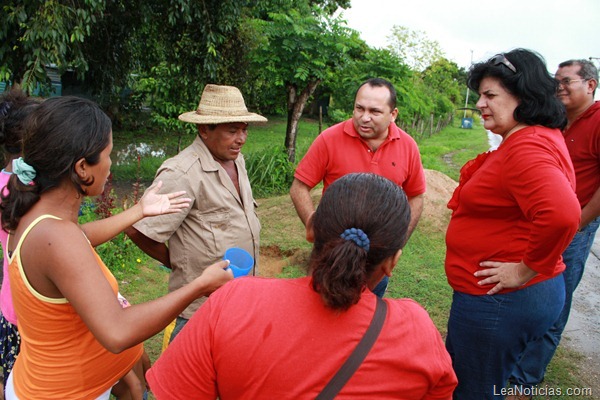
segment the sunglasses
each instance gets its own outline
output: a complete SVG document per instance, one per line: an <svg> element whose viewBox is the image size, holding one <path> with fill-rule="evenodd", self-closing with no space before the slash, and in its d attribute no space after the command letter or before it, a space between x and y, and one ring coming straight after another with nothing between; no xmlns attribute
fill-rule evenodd
<svg viewBox="0 0 600 400"><path fill-rule="evenodd" d="M516 74L517 70L513 64L506 58L504 54L498 54L491 58L489 62L493 64L493 65L497 65L501 64L505 66L509 69L514 73Z"/></svg>

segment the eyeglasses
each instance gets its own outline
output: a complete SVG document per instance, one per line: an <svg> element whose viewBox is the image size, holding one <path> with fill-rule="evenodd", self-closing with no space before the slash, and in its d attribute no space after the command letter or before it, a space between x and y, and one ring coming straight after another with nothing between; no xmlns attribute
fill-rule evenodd
<svg viewBox="0 0 600 400"><path fill-rule="evenodd" d="M570 86L572 83L580 81L587 81L587 79L575 79L566 78L559 80L557 78L556 82L557 81L559 85L568 86Z"/></svg>
<svg viewBox="0 0 600 400"><path fill-rule="evenodd" d="M498 54L491 58L489 62L493 64L493 65L497 65L501 64L505 66L509 69L514 73L516 74L517 70L513 64L506 58L504 54Z"/></svg>

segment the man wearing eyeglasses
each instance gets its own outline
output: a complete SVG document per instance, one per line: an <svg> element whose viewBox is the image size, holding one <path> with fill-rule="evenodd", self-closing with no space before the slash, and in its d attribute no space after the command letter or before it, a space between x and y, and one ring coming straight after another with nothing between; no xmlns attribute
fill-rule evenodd
<svg viewBox="0 0 600 400"><path fill-rule="evenodd" d="M555 76L559 85L557 95L566 108L568 123L563 133L576 173L576 194L582 208L580 226L576 235L563 254L563 258L567 267L563 274L565 281L566 296L563 311L550 330L541 338L529 345L513 373L511 382L518 385L533 386L542 382L546 368L552 358L559 343L570 313L573 293L581 280L586 262L600 222L600 102L593 100L598 83L598 71L592 62L585 60L569 60L560 64Z"/></svg>

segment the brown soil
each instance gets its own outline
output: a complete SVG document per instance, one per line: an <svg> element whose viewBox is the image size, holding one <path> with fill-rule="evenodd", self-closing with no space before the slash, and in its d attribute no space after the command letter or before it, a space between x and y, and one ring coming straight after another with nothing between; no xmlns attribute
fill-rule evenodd
<svg viewBox="0 0 600 400"><path fill-rule="evenodd" d="M457 182L450 178L446 175L438 171L432 170L425 170L425 174L427 185L427 190L424 197L424 209L420 221L429 223L434 227L441 231L445 231L450 218L450 211L447 207L447 204L457 186Z"/></svg>
<svg viewBox="0 0 600 400"><path fill-rule="evenodd" d="M259 276L268 277L275 277L280 274L285 266L289 265L289 261L288 259L289 255L285 255L278 247L274 246L270 246L266 247L260 247L260 265Z"/></svg>

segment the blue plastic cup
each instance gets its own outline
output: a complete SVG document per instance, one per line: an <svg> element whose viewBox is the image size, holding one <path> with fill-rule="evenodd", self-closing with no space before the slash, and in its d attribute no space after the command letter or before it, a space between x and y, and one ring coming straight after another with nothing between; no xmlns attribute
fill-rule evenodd
<svg viewBox="0 0 600 400"><path fill-rule="evenodd" d="M224 255L223 259L230 261L229 267L232 270L234 278L236 278L248 275L254 265L254 260L250 253L243 249L234 247L227 249Z"/></svg>

